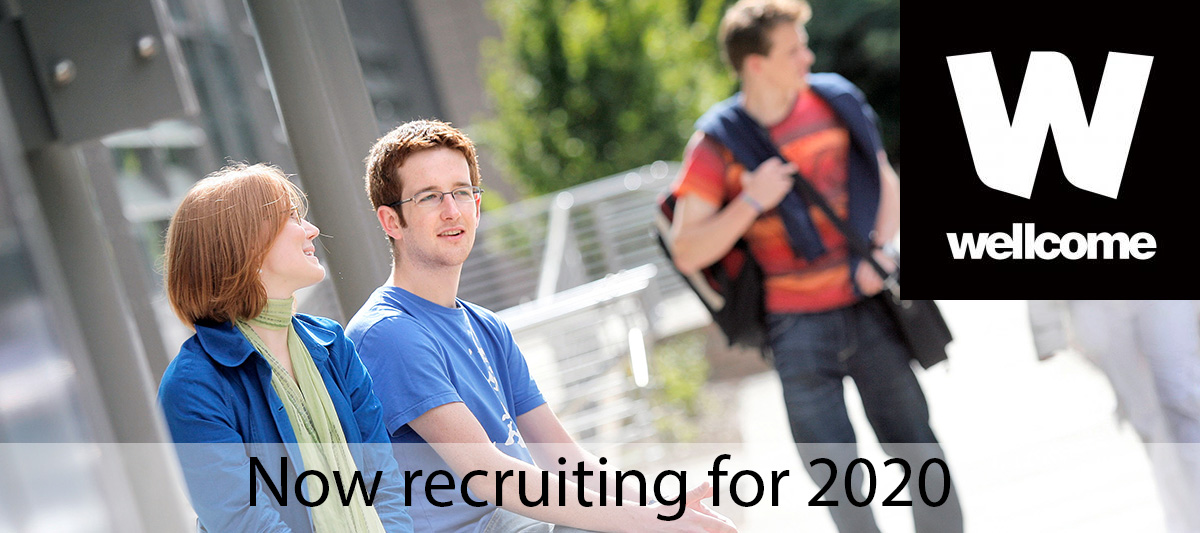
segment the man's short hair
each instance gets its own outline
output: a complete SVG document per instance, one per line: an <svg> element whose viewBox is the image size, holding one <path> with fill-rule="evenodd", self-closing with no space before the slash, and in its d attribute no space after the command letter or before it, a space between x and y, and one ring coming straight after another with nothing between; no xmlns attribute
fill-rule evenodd
<svg viewBox="0 0 1200 533"><path fill-rule="evenodd" d="M718 36L721 46L722 58L740 74L746 57L753 54L768 55L771 45L768 33L778 25L806 23L811 15L811 8L805 0L741 0L727 10L720 24Z"/></svg>
<svg viewBox="0 0 1200 533"><path fill-rule="evenodd" d="M402 200L403 182L399 169L411 154L440 147L458 150L465 158L469 168L471 185L479 186L481 181L475 146L466 135L446 122L434 120L417 120L400 125L376 141L366 160L365 186L373 209ZM406 225L402 212L398 208L396 211L402 226Z"/></svg>
<svg viewBox="0 0 1200 533"><path fill-rule="evenodd" d="M164 271L166 290L172 308L182 321L190 325L202 322L223 322L238 318L251 318L260 314L267 301L266 289L260 280L259 270L275 239L294 211L303 217L306 209L304 194L276 167L265 164L248 165L239 163L222 168L196 183L185 196L170 221L166 237Z"/></svg>

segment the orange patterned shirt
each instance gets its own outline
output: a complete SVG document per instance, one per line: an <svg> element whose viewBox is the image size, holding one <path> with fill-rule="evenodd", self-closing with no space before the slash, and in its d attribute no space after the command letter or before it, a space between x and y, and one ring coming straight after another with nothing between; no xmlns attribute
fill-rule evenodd
<svg viewBox="0 0 1200 533"><path fill-rule="evenodd" d="M810 216L828 252L811 263L792 251L781 217L775 209L769 210L757 219L744 236L752 253L764 271L766 308L769 313L800 313L825 311L851 305L857 298L852 287L845 239L828 218L816 206L810 206ZM840 217L845 218L847 213L846 164L850 140L848 131L825 102L809 90L800 94L790 114L782 121L769 129L772 138L782 153L820 193ZM690 141L685 153L681 172L672 189L677 197L693 194L717 206L725 206L741 192L741 176L745 169L722 144L698 131Z"/></svg>

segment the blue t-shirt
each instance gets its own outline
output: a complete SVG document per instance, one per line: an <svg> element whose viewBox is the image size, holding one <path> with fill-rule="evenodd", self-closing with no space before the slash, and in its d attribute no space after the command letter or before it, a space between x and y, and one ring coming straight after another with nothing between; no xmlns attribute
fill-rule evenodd
<svg viewBox="0 0 1200 533"><path fill-rule="evenodd" d="M516 418L545 402L508 327L488 310L458 299L456 308L446 308L394 286L382 286L375 291L347 325L346 336L353 341L374 382L374 391L382 403L384 423L394 445L396 458L402 471L423 470L424 475L412 481L409 511L417 530L475 532L494 511L495 506L471 507L461 498L461 479L454 475L454 490L435 490L436 499L452 505L438 508L425 499L425 483L434 470L452 471L408 424L432 408L454 402L463 402L472 412L497 448L510 456L534 464L516 425ZM445 484L446 478L434 478L434 484ZM472 493L472 500L483 500Z"/></svg>

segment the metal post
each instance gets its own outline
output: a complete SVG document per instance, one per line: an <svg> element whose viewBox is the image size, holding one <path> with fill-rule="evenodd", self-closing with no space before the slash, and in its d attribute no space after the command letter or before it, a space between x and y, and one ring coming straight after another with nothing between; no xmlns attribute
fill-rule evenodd
<svg viewBox="0 0 1200 533"><path fill-rule="evenodd" d="M78 149L87 166L86 173L90 178L100 215L111 243L117 273L122 279L122 285L133 319L137 321L137 331L148 367L151 391L155 390L173 354L168 354L154 308L151 302L153 296L146 282L152 275L147 268L122 209L116 183L115 166L110 151L96 140L80 144Z"/></svg>
<svg viewBox="0 0 1200 533"><path fill-rule="evenodd" d="M574 201L572 193L564 191L558 194L550 207L546 241L536 296L538 300L543 300L552 296L557 292L558 283L564 258L570 221L569 214Z"/></svg>
<svg viewBox="0 0 1200 533"><path fill-rule="evenodd" d="M91 357L92 366L115 439L123 443L153 443L166 441L165 428L155 402L155 390L138 332L130 318L133 314L123 291L111 245L85 168L81 151L55 143L27 152L27 160L65 279L72 308ZM148 531L185 531L188 505L174 458L165 448L152 448L162 453L146 453L122 460L122 467L135 495L141 524Z"/></svg>
<svg viewBox="0 0 1200 533"><path fill-rule="evenodd" d="M0 299L0 322L13 321L14 313L5 307L13 304L11 297L28 298L34 293L42 296L42 311L34 320L47 320L47 328L41 332L25 330L18 325L0 323L4 332L17 331L22 338L0 338L0 350L8 363L0 374L9 373L28 362L55 358L68 361L73 368L75 392L81 400L74 422L86 428L95 442L113 441L107 413L97 400L99 393L84 341L75 322L61 266L56 260L42 210L37 200L24 156L24 150L12 114L4 83L0 83L0 225L14 229L17 235L7 235L3 260L11 261L14 237L27 248L32 285L7 287ZM12 428L8 420L0 419L0 467L6 472L17 472L20 466L46 469L47 465L61 461L62 457L52 453L47 458L29 457L30 447L4 446L11 443L47 441L55 430L44 431L68 416L49 415L38 428ZM90 473L102 484L104 504L112 513L108 525L114 530L140 531L141 527L124 473L106 462L89 472L87 466L80 464L75 470ZM36 503L25 498L29 488L22 495L20 474L0 477L0 510L6 515L0 521L0 528L7 526L14 531L30 521L38 510ZM5 285L29 280L11 279L13 273L11 265L6 270ZM39 332L48 342L38 347ZM33 311L27 303L23 303L22 313ZM30 411L46 414L41 408Z"/></svg>
<svg viewBox="0 0 1200 533"><path fill-rule="evenodd" d="M379 132L340 1L298 2L291 0L246 0L257 31L259 42L302 182L309 199L314 221L322 230L321 244L328 252L326 259L344 317L352 315L389 273L390 252L364 192L362 178L365 173L363 160Z"/></svg>

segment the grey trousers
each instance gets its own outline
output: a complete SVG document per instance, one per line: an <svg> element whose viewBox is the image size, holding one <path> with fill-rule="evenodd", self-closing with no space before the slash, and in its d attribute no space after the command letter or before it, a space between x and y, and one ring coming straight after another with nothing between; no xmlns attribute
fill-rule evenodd
<svg viewBox="0 0 1200 533"><path fill-rule="evenodd" d="M481 533L594 533L589 531L561 525L557 525L532 519L503 509L497 508Z"/></svg>

